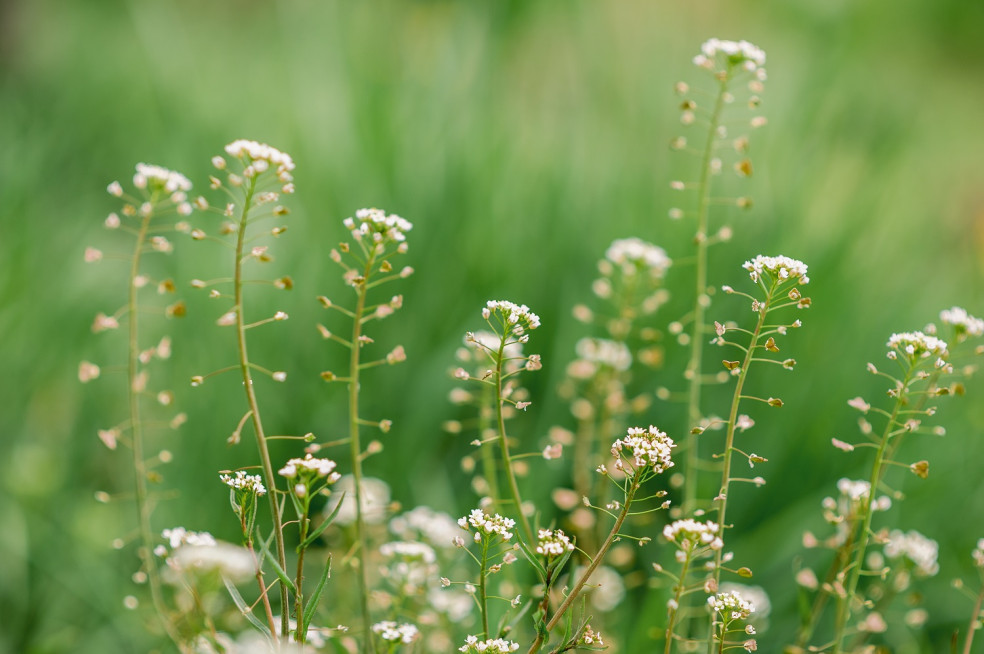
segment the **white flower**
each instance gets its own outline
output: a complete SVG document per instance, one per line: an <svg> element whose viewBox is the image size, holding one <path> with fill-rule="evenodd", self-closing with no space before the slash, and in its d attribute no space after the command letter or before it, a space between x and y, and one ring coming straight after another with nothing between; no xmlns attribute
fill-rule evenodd
<svg viewBox="0 0 984 654"><path fill-rule="evenodd" d="M468 635L464 645L460 647L458 651L466 653L505 654L519 650L519 644L515 642L499 638L495 639L487 639L483 641L479 641L477 637L473 635Z"/></svg>
<svg viewBox="0 0 984 654"><path fill-rule="evenodd" d="M458 520L459 526L465 530L476 529L476 539L482 534L496 534L505 541L510 540L514 534L510 531L515 525L515 521L497 514L490 516L485 513L482 509L473 509L468 516L463 517Z"/></svg>
<svg viewBox="0 0 984 654"><path fill-rule="evenodd" d="M192 184L184 175L160 166L138 162L136 166L136 173L134 177L134 185L138 188L147 188L151 190L162 190L170 194L173 202L182 202L184 198L182 194L192 189Z"/></svg>
<svg viewBox="0 0 984 654"><path fill-rule="evenodd" d="M714 550L720 550L723 546L723 542L720 536L720 526L710 520L702 523L692 519L682 519L665 526L663 530L663 536L669 541L675 543L685 549L689 549L698 546L706 546Z"/></svg>
<svg viewBox="0 0 984 654"><path fill-rule="evenodd" d="M386 517L390 501L390 489L386 482L380 479L369 477L363 477L361 487L360 507L364 521L368 524L377 524L382 522ZM344 498L334 520L341 525L353 524L356 519L355 487L353 475L343 475L334 487L336 496L340 496L344 491ZM325 515L329 515L339 503L335 500L327 503L325 507Z"/></svg>
<svg viewBox="0 0 984 654"><path fill-rule="evenodd" d="M306 477L310 473L314 473L314 476L327 478L330 484L336 482L340 477L339 473L334 471L337 465L334 460L323 458L315 458L309 453L303 458L293 458L289 460L285 466L278 471L280 475L290 479L296 478L299 474Z"/></svg>
<svg viewBox="0 0 984 654"><path fill-rule="evenodd" d="M639 270L646 270L653 278L662 278L672 262L663 249L638 238L628 238L613 241L607 250L605 256L608 261L620 267L624 275L628 276L636 274Z"/></svg>
<svg viewBox="0 0 984 654"><path fill-rule="evenodd" d="M249 475L243 470L237 470L234 477L227 474L220 475L220 480L232 489L254 493L258 496L262 496L266 494L266 490L260 475Z"/></svg>
<svg viewBox="0 0 984 654"><path fill-rule="evenodd" d="M538 541L535 551L540 554L548 558L561 556L567 552L574 550L574 545L566 534L561 530L540 529L538 532Z"/></svg>
<svg viewBox="0 0 984 654"><path fill-rule="evenodd" d="M532 330L540 327L540 318L525 305L517 305L509 301L499 301L489 300L483 310L483 317L489 319L492 314L498 314L503 320L507 329L511 329L514 336L521 337L526 329Z"/></svg>
<svg viewBox="0 0 984 654"><path fill-rule="evenodd" d="M374 243L391 242L403 243L406 239L406 235L413 227L412 223L395 214L388 214L384 211L374 208L365 208L357 211L355 219L347 218L343 223L345 227L349 229L355 239L360 240L365 237Z"/></svg>
<svg viewBox="0 0 984 654"><path fill-rule="evenodd" d="M810 283L807 274L807 266L801 261L780 255L774 257L759 255L753 259L744 263L743 268L749 271L752 281L758 282L762 275L767 272L776 280L781 283L791 280L797 280L800 285Z"/></svg>
<svg viewBox="0 0 984 654"><path fill-rule="evenodd" d="M618 371L625 371L631 366L632 354L626 345L621 342L598 338L582 338L576 343L575 350L580 359L605 365Z"/></svg>
<svg viewBox="0 0 984 654"><path fill-rule="evenodd" d="M755 612L755 607L751 602L744 600L738 591L731 591L729 592L720 592L708 598L707 603L713 610L721 614L723 617L731 619L747 619L751 613Z"/></svg>
<svg viewBox="0 0 984 654"><path fill-rule="evenodd" d="M628 450L626 460L630 461L635 468L640 469L651 466L654 472L658 474L674 465L671 459L671 449L676 445L669 437L654 426L650 426L647 430L640 427L628 428L626 436L615 441L612 445L611 450L612 456L616 458L616 467L621 467L623 459L623 450Z"/></svg>
<svg viewBox="0 0 984 654"><path fill-rule="evenodd" d="M958 340L966 336L979 336L984 335L984 320L975 317L969 314L964 308L954 306L951 309L940 311L940 320L945 324L953 326L958 336Z"/></svg>
<svg viewBox="0 0 984 654"><path fill-rule="evenodd" d="M419 631L415 625L407 623L399 624L393 621L384 621L374 624L372 627L373 632L377 633L383 640L391 642L399 642L407 644L411 643L419 637Z"/></svg>
<svg viewBox="0 0 984 654"><path fill-rule="evenodd" d="M884 548L885 555L890 558L897 558L904 556L915 564L917 572L926 576L934 576L939 570L938 558L939 546L937 542L914 530L904 533L899 530L893 530L889 535L889 539Z"/></svg>
<svg viewBox="0 0 984 654"><path fill-rule="evenodd" d="M927 335L920 331L912 332L893 333L885 345L893 352L906 355L913 361L917 358L926 358L930 356L946 356L948 346L946 342L936 337Z"/></svg>
<svg viewBox="0 0 984 654"><path fill-rule="evenodd" d="M712 38L701 45L701 53L694 58L694 64L700 67L723 72L735 66L739 66L744 70L756 73L756 77L760 80L766 79L764 67L766 56L762 49L746 41L734 41Z"/></svg>

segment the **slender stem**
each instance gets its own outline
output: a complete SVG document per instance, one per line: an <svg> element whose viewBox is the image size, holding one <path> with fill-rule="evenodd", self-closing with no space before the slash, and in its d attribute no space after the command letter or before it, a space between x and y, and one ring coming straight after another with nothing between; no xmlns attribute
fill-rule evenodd
<svg viewBox="0 0 984 654"><path fill-rule="evenodd" d="M970 622L968 626L966 639L963 650L963 654L970 654L973 642L974 636L980 622L981 607L984 602L984 588L983 586L977 596Z"/></svg>
<svg viewBox="0 0 984 654"><path fill-rule="evenodd" d="M856 594L858 584L869 539L872 516L872 503L885 465L885 454L899 413L906 401L906 392L916 366L911 362L900 387L892 413L885 427L873 465L868 495L862 502L862 523L858 537L858 546L846 590L846 596L839 600L833 653L838 654L842 651L846 625L851 613L851 603Z"/></svg>
<svg viewBox="0 0 984 654"><path fill-rule="evenodd" d="M504 352L508 332L505 328L501 338L496 361L495 383L496 393L496 414L501 456L511 494L527 543L534 543L535 541L530 524L523 510L523 505L513 467L506 434L503 414L502 375Z"/></svg>
<svg viewBox="0 0 984 654"><path fill-rule="evenodd" d="M527 654L534 654L539 651L543 644L546 635L555 628L566 612L573 604L585 584L603 560L619 532L623 523L627 516L632 502L640 484L641 471L637 471L629 481L629 487L625 497L624 504L612 528L598 552L592 560L588 567L575 584L545 627L544 632L539 634Z"/></svg>
<svg viewBox="0 0 984 654"><path fill-rule="evenodd" d="M487 572L488 550L489 543L487 538L482 538L482 549L481 566L479 586L479 594L480 608L484 638L488 639L492 637L489 631L488 603L487 594Z"/></svg>
<svg viewBox="0 0 984 654"><path fill-rule="evenodd" d="M138 287L135 281L139 274L139 266L153 213L148 213L142 220L131 262L128 297L129 337L128 350L128 392L133 462L135 478L135 500L138 511L141 543L138 552L143 569L146 574L154 608L166 633L179 649L185 649L164 604L160 578L152 557L154 544L151 522L152 508L149 501L140 406L140 395L134 388L139 375Z"/></svg>
<svg viewBox="0 0 984 654"><path fill-rule="evenodd" d="M256 183L256 177L249 178L249 185L246 190L240 220L235 257L234 292L238 352L244 389L251 416L265 480L269 490L268 494L277 552L278 562L282 570L286 570L286 557L281 515L276 498L276 483L267 441L263 427L253 382L247 348L242 266L249 212ZM280 584L281 606L281 636L285 639L289 639L289 623L290 607L289 592L285 584Z"/></svg>
<svg viewBox="0 0 984 654"><path fill-rule="evenodd" d="M375 261L376 252L374 247L367 258L361 282L356 285L357 303L354 314L351 344L349 383L349 416L350 454L354 486L356 514L355 528L359 554L358 576L360 591L360 604L363 624L362 629L364 641L363 651L375 653L375 644L372 637L369 603L369 589L367 559L367 546L363 511L362 488L363 478L359 418L360 360L362 319L366 306L367 282Z"/></svg>
<svg viewBox="0 0 984 654"><path fill-rule="evenodd" d="M678 584L675 589L674 603L674 607L670 610L668 618L668 624L666 632L664 654L671 654L674 635L674 629L680 604L686 585L686 580L693 553L692 549L687 551L686 556L681 569L681 573L678 580Z"/></svg>
<svg viewBox="0 0 984 654"><path fill-rule="evenodd" d="M758 319L751 336L750 342L743 361L733 395L727 426L725 448L723 453L724 459L720 490L718 496L718 521L722 540L725 532L727 503L729 491L734 439L738 413L743 389L760 334L778 286L778 282L773 282L766 298L764 307L760 309ZM719 582L723 552L724 547L716 549L714 562L715 566L714 573L715 581Z"/></svg>
<svg viewBox="0 0 984 654"><path fill-rule="evenodd" d="M306 641L306 631L303 627L305 621L304 614L303 594L302 590L304 557L306 549L302 547L298 551L295 585L296 589L295 596L295 617L297 624L297 632L296 641L303 645ZM299 516L299 534L300 542L303 543L307 537L309 522L307 515L307 506L305 506L305 511L304 515Z"/></svg>
<svg viewBox="0 0 984 654"><path fill-rule="evenodd" d="M500 509L501 499L496 467L494 444L490 442L481 444L480 451L482 462L483 474L488 485L488 492L493 501L493 505L500 514L504 512ZM483 385L481 392L481 398L479 408L479 438L483 440L486 433L491 425L488 413L491 408L492 392L491 386Z"/></svg>
<svg viewBox="0 0 984 654"><path fill-rule="evenodd" d="M696 426L702 417L700 408L702 388L702 363L705 335L705 308L704 301L707 291L707 279L708 253L707 231L710 191L710 165L714 149L717 128L724 105L724 100L727 90L728 78L720 80L718 92L710 122L707 140L702 156L698 196L696 247L696 279L690 359L685 372L689 377L688 402L688 419L691 427ZM683 511L686 516L695 510L698 488L698 475L699 463L697 435L688 431Z"/></svg>
<svg viewBox="0 0 984 654"><path fill-rule="evenodd" d="M262 567L256 555L251 536L246 545L253 558L257 570L255 575L259 588L262 602L267 620L270 627L271 635L275 643L279 642L278 634L276 633L276 629L269 598L268 589L263 579Z"/></svg>

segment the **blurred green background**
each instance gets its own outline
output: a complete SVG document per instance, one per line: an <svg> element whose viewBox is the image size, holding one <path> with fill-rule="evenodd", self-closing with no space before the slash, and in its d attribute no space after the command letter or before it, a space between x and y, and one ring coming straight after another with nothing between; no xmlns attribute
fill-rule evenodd
<svg viewBox="0 0 984 654"><path fill-rule="evenodd" d="M411 361L369 375L364 413L395 420L384 453L368 461L368 474L387 479L404 507L423 503L459 516L475 501L457 464L468 439L443 434L453 354L465 330L480 328L479 307L490 297L528 303L543 319L530 347L543 353L544 370L529 381L535 405L511 429L536 448L551 425L571 423L555 392L583 327L569 318L572 304L587 299L596 261L614 237L639 236L685 258L692 228L667 221L666 210L679 202L666 185L687 166L665 146L681 130L673 83L699 77L690 60L707 37L748 39L769 53L763 111L770 123L752 137L754 211L736 217L734 244L716 251L711 283L741 284L740 262L757 254L783 253L809 263L814 306L786 348L800 363L792 377L761 376L762 394L782 394L786 407L761 417L748 446L771 460L761 468L768 486L734 495L735 550L772 595L771 629L760 639L762 651L776 652L796 628L792 566L803 528L823 530L819 502L840 476L863 477L866 458L833 451L829 438L854 436L856 417L844 401L882 392L863 364L881 358L888 333L919 328L953 303L984 314L984 3L959 0L794 0L670 2L237 1L190 2L7 0L0 2L0 327L3 374L0 386L0 653L139 652L152 648L139 616L121 608L137 563L131 546L116 552L109 541L133 536L126 453L104 449L94 434L125 416L121 381L110 376L84 387L76 381L78 361L122 362L123 335L90 333L94 313L114 311L124 300L124 263L83 264L85 245L125 254L129 242L102 229L102 219L118 206L103 190L114 179L128 180L137 160L164 165L204 181L210 157L236 137L265 141L292 154L298 166L289 232L274 244L274 273L294 276L293 295L272 298L292 319L256 342L254 360L290 374L288 384L263 387L267 423L286 433L338 434L344 422L342 387L322 385L316 372L341 365L342 353L319 340L312 324L324 318L313 297L344 293L327 252L343 235L340 221L362 206L379 206L414 221L408 262L418 273L401 285L407 307L376 330L377 343L405 345ZM904 479L908 499L883 519L940 541L942 572L923 584L931 621L898 650L939 652L969 616L970 604L948 586L952 577L972 575L969 552L984 532L984 388L973 378L967 397L944 406L945 439L911 438L901 459L931 459L929 480ZM190 422L179 432L153 436L153 446L175 452L161 488L179 492L154 514L157 529L178 524L236 539L214 471L251 462L252 448L229 450L224 441L242 413L242 400L229 380L192 391L186 379L232 359L232 346L212 325L219 309L188 290L189 319L170 325L176 356L165 371ZM179 239L170 274L182 282L226 265L225 251ZM625 651L650 652L642 628L615 636ZM663 606L641 603L640 625L662 624ZM668 367L651 383L679 386L679 368ZM656 404L648 421L658 425L679 409ZM689 290L689 269L677 267L668 284ZM98 489L125 496L118 504L95 503ZM551 462L548 473L563 482L563 465Z"/></svg>

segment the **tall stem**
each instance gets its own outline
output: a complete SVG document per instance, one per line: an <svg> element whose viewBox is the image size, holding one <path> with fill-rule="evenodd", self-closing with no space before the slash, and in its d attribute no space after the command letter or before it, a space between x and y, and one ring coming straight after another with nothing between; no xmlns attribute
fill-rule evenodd
<svg viewBox="0 0 984 654"><path fill-rule="evenodd" d="M366 303L367 289L366 285L375 260L375 251L374 247L369 251L361 283L356 284L357 303L353 320L353 329L351 343L349 383L349 422L350 454L354 486L356 514L355 528L359 554L359 567L358 574L360 590L360 602L363 625L362 631L364 640L363 651L375 653L375 644L372 637L369 604L369 590L367 560L367 548L363 510L362 489L362 452L360 440L359 413L361 326Z"/></svg>
<svg viewBox="0 0 984 654"><path fill-rule="evenodd" d="M704 301L707 291L707 229L710 193L710 168L716 136L727 88L728 78L721 80L712 115L706 144L702 155L698 197L696 245L696 282L690 357L686 370L689 379L688 400L688 420L692 428L701 421L702 364L705 334L705 308ZM688 430L683 510L684 515L692 514L696 506L699 462L697 436Z"/></svg>
<svg viewBox="0 0 984 654"><path fill-rule="evenodd" d="M640 478L641 472L637 471L629 481L629 486L625 497L624 504L612 528L598 552L592 560L588 567L575 584L545 627L544 632L539 634L527 654L534 654L540 650L547 634L554 629L577 598L585 584L603 560L619 532L623 523L627 516L635 494L640 486Z"/></svg>
<svg viewBox="0 0 984 654"><path fill-rule="evenodd" d="M306 631L303 627L305 621L302 586L303 582L304 557L306 549L302 547L298 551L295 584L295 618L298 626L298 630L296 639L298 643L303 644L306 642ZM301 544L306 540L307 536L309 521L307 515L307 510L305 510L305 514L299 517L299 535Z"/></svg>
<svg viewBox="0 0 984 654"><path fill-rule="evenodd" d="M512 500L515 506L527 543L532 545L535 541L530 524L523 510L523 505L513 467L506 434L503 413L502 377L504 353L508 331L505 327L501 338L496 363L496 411L497 425L499 434L500 450L510 490Z"/></svg>
<svg viewBox="0 0 984 654"><path fill-rule="evenodd" d="M483 538L482 547L481 568L479 586L479 596L483 633L485 640L492 637L489 631L488 604L487 593L487 574L488 552L488 542L486 538Z"/></svg>
<svg viewBox="0 0 984 654"><path fill-rule="evenodd" d="M887 423L878 448L872 470L868 495L863 501L862 508L863 516L858 538L858 545L846 590L846 596L838 601L838 609L833 654L839 654L842 650L846 625L851 613L851 604L855 596L864 561L866 550L868 544L872 517L872 502L883 472L886 450L894 430L899 413L906 401L906 393L916 365L910 363L900 387L892 413Z"/></svg>
<svg viewBox="0 0 984 654"><path fill-rule="evenodd" d="M975 633L980 623L980 617L982 606L984 602L984 587L982 587L977 596L972 615L967 630L967 634L963 650L963 654L971 654L971 650Z"/></svg>
<svg viewBox="0 0 984 654"><path fill-rule="evenodd" d="M764 305L761 309L744 358L733 395L727 426L725 448L723 454L724 458L720 490L718 496L718 521L723 539L726 527L726 515L729 491L735 431L739 407L741 402L743 387L746 380L765 320L770 308L777 285L773 283L767 295ZM724 547L716 549L714 575L715 581L719 582L723 552Z"/></svg>
<svg viewBox="0 0 984 654"><path fill-rule="evenodd" d="M256 184L256 177L249 178L241 213L235 255L234 295L239 362L247 401L250 411L265 481L270 490L268 494L278 559L281 570L286 570L286 558L282 522L277 499L276 483L268 446L255 393L247 349L242 266L243 262L249 213ZM289 639L290 600L287 587L280 583L281 605L281 637Z"/></svg>
<svg viewBox="0 0 984 654"><path fill-rule="evenodd" d="M679 611L679 607L686 585L686 579L694 550L688 550L684 561L681 570L677 585L675 589L674 604L675 608L672 608L668 616L668 625L666 630L664 654L671 654L676 620Z"/></svg>
<svg viewBox="0 0 984 654"><path fill-rule="evenodd" d="M160 578L152 557L153 543L153 532L151 526L152 508L149 503L139 394L135 388L139 374L138 286L135 281L139 275L139 266L153 213L148 213L141 222L131 263L128 294L129 341L128 346L128 393L132 446L132 454L135 478L135 499L138 511L141 543L138 552L142 567L146 574L154 608L166 633L179 649L184 650L180 637L168 615L164 602Z"/></svg>

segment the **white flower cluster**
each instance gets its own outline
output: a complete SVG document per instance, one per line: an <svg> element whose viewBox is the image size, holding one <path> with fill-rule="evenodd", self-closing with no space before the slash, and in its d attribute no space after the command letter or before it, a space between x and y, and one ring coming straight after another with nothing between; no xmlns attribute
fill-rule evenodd
<svg viewBox="0 0 984 654"><path fill-rule="evenodd" d="M458 527L454 519L446 513L435 511L427 506L419 506L389 521L389 527L392 532L403 539L408 539L415 536L425 539L433 545L441 547L449 547L452 540L458 533Z"/></svg>
<svg viewBox="0 0 984 654"><path fill-rule="evenodd" d="M893 530L889 535L889 539L884 548L885 555L889 558L897 558L904 556L914 563L918 573L928 576L934 576L939 570L938 558L939 546L937 542L914 530L905 533L899 530Z"/></svg>
<svg viewBox="0 0 984 654"><path fill-rule="evenodd" d="M974 565L981 568L984 568L984 538L978 540L976 547L972 552L972 557L974 561Z"/></svg>
<svg viewBox="0 0 984 654"><path fill-rule="evenodd" d="M590 624L586 624L579 640L579 644L582 644L597 647L605 647L604 641L600 632L595 632L592 628Z"/></svg>
<svg viewBox="0 0 984 654"><path fill-rule="evenodd" d="M373 625L372 630L384 640L391 642L399 642L407 644L414 642L419 636L419 631L415 625L407 623L403 623L399 624L393 621L383 621Z"/></svg>
<svg viewBox="0 0 984 654"><path fill-rule="evenodd" d="M487 639L483 641L479 641L477 637L473 635L468 635L463 646L458 650L467 654L475 653L496 654L505 654L516 651L520 648L518 643L499 638L495 639Z"/></svg>
<svg viewBox="0 0 984 654"><path fill-rule="evenodd" d="M940 311L940 319L943 323L954 327L958 337L965 336L973 336L978 337L984 334L984 320L975 317L971 315L964 309L960 307L952 307L951 309Z"/></svg>
<svg viewBox="0 0 984 654"><path fill-rule="evenodd" d="M689 518L675 521L663 528L663 536L669 541L676 543L686 549L699 545L707 546L714 550L720 550L723 546L723 542L719 535L720 529L719 525L711 521L701 522Z"/></svg>
<svg viewBox="0 0 984 654"><path fill-rule="evenodd" d="M580 338L575 347L575 351L580 359L593 363L605 365L618 371L626 371L632 364L632 353L624 343L607 339L593 338Z"/></svg>
<svg viewBox="0 0 984 654"><path fill-rule="evenodd" d="M303 459L299 458L292 458L287 463L278 473L286 478L291 479L301 474L312 472L318 477L326 477L329 483L333 483L340 478L340 474L334 471L337 464L332 459L316 458L309 453Z"/></svg>
<svg viewBox="0 0 984 654"><path fill-rule="evenodd" d="M896 358L896 352L900 353L904 352L912 360L919 358L924 358L934 355L940 357L946 356L948 346L946 342L936 337L927 335L920 331L912 332L895 333L891 335L886 345L891 350L888 354L889 358Z"/></svg>
<svg viewBox="0 0 984 654"><path fill-rule="evenodd" d="M715 64L719 54L723 56L728 66L739 65L746 70L755 73L760 81L766 78L764 67L766 59L765 52L760 48L746 41L734 41L712 38L701 45L701 53L693 58L694 65L711 70L715 70Z"/></svg>
<svg viewBox="0 0 984 654"><path fill-rule="evenodd" d="M757 283L766 271L781 283L791 280L798 279L798 284L806 284L810 282L807 273L807 265L801 261L780 255L774 257L759 255L743 264L743 268L748 271L753 282Z"/></svg>
<svg viewBox="0 0 984 654"><path fill-rule="evenodd" d="M173 194L181 193L177 199L171 198L176 202L184 201L183 193L192 189L192 183L183 175L160 166L143 163L137 163L136 172L133 179L134 186L141 189L149 187L153 189L162 189L167 192Z"/></svg>
<svg viewBox="0 0 984 654"><path fill-rule="evenodd" d="M240 139L225 146L225 151L231 156L241 159L246 158L247 165L252 165L255 172L264 172L271 165L276 167L276 171L284 183L291 181L289 174L295 167L293 160L289 155L271 146L250 140Z"/></svg>
<svg viewBox="0 0 984 654"><path fill-rule="evenodd" d="M742 598L739 592L735 591L722 592L708 598L707 603L713 610L719 612L722 616L732 619L747 619L751 613L755 612L755 608L752 603Z"/></svg>
<svg viewBox="0 0 984 654"><path fill-rule="evenodd" d="M481 541L482 533L489 534L497 534L505 541L510 540L514 534L510 531L515 525L515 521L511 519L503 517L498 514L489 517L482 509L473 509L469 515L461 518L458 521L459 526L465 530L469 530L469 526L473 527L478 531L475 535L475 542Z"/></svg>
<svg viewBox="0 0 984 654"><path fill-rule="evenodd" d="M234 477L227 474L220 475L220 480L233 489L242 491L255 493L258 497L267 494L260 475L249 475L243 470L236 471Z"/></svg>
<svg viewBox="0 0 984 654"><path fill-rule="evenodd" d="M841 478L837 483L837 487L841 494L846 496L853 501L860 501L868 496L870 489L870 482L863 480L852 480L845 478Z"/></svg>
<svg viewBox="0 0 984 654"><path fill-rule="evenodd" d="M503 319L507 327L511 328L513 334L518 337L520 342L526 343L528 336L524 333L526 329L532 330L540 327L540 318L525 305L517 305L509 301L499 301L489 300L482 312L483 318L489 320L493 313L498 313Z"/></svg>
<svg viewBox="0 0 984 654"><path fill-rule="evenodd" d="M537 553L548 558L562 556L565 552L574 550L574 545L566 534L561 530L540 529L538 532L538 543L535 549Z"/></svg>
<svg viewBox="0 0 984 654"><path fill-rule="evenodd" d="M380 553L387 558L393 558L397 557L406 560L421 561L428 564L436 562L436 556L434 550L430 546L423 543L411 541L391 541L380 546Z"/></svg>
<svg viewBox="0 0 984 654"><path fill-rule="evenodd" d="M162 537L167 540L172 550L184 545L199 546L216 546L216 541L210 533L206 532L198 532L188 531L182 527L176 527L171 529L166 529L162 531Z"/></svg>
<svg viewBox="0 0 984 654"><path fill-rule="evenodd" d="M624 275L628 276L636 274L640 270L647 270L652 277L662 278L672 263L664 249L634 237L625 239L618 239L613 242L606 251L605 256L610 262L620 267Z"/></svg>
<svg viewBox="0 0 984 654"><path fill-rule="evenodd" d="M674 465L671 459L671 450L675 445L672 439L652 425L647 430L640 427L628 428L626 436L612 443L611 452L616 461L614 466L621 471L624 465L622 455L623 450L628 450L632 464L637 469L652 467L654 472L658 474Z"/></svg>
<svg viewBox="0 0 984 654"><path fill-rule="evenodd" d="M348 217L342 223L352 234L357 241L366 235L375 243L392 242L403 243L406 239L406 233L412 229L412 223L395 214L387 214L382 210L374 208L365 208L357 211L355 219Z"/></svg>

